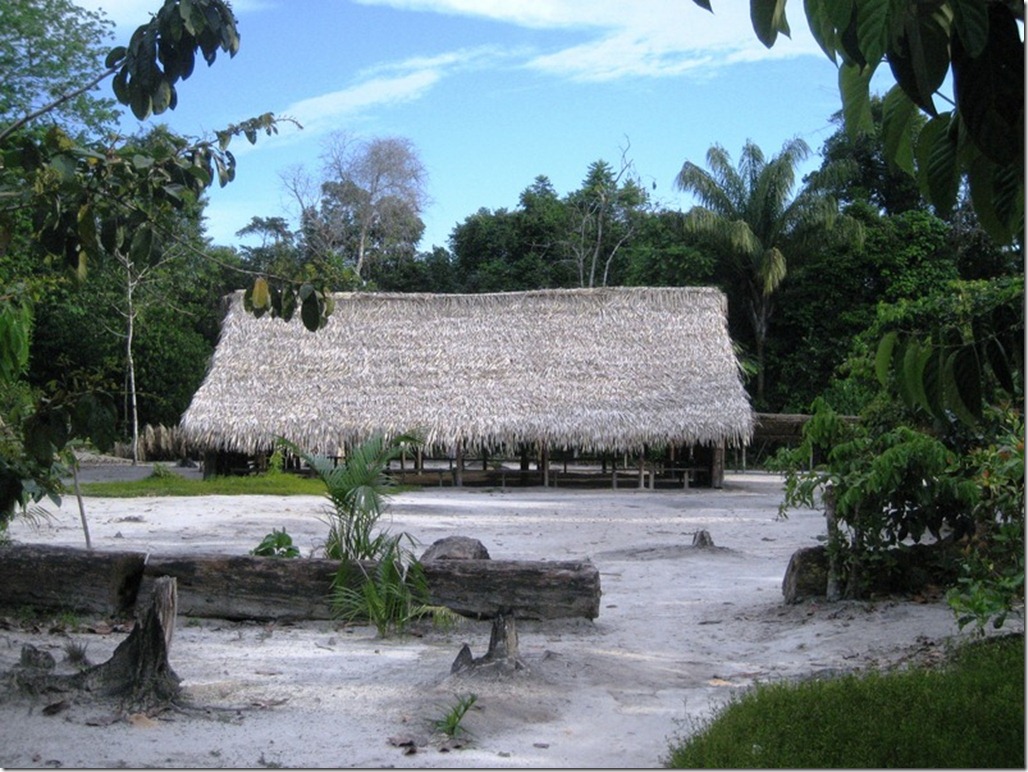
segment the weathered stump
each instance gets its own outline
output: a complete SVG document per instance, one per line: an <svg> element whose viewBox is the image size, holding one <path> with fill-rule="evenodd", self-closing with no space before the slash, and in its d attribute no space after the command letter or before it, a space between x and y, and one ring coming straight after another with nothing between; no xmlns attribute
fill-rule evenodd
<svg viewBox="0 0 1028 772"><path fill-rule="evenodd" d="M470 647L465 642L451 667L451 674L485 674L508 675L520 670L527 670L526 666L520 658L515 616L507 611L496 613L492 620L490 640L486 654L477 658L473 657Z"/></svg>
<svg viewBox="0 0 1028 772"><path fill-rule="evenodd" d="M712 548L715 546L709 531L702 529L694 533L692 546L697 548L706 549Z"/></svg>
<svg viewBox="0 0 1028 772"><path fill-rule="evenodd" d="M15 684L22 690L34 694L53 691L86 691L100 696L121 698L124 709L133 712L160 710L170 704L180 693L180 679L170 666L168 655L174 630L177 600L176 585L174 578L163 577L155 583L152 599L142 619L138 621L128 637L117 646L110 660L71 675L57 675L31 668L19 670L14 675Z"/></svg>

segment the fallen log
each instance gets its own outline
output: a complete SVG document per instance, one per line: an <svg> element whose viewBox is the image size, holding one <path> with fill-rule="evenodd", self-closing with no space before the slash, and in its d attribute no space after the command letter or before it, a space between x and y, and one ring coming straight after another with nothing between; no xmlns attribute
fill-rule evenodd
<svg viewBox="0 0 1028 772"><path fill-rule="evenodd" d="M179 612L185 616L269 620L333 618L329 592L340 565L338 561L323 559L288 559L246 556L194 555L162 558L151 556L144 570L143 598L154 576L174 576L179 583ZM600 584L598 570L588 561L439 560L423 563L430 604L446 607L459 614L478 619L490 619L503 609L522 619L546 619L570 617L596 618L599 614ZM374 563L362 563L366 575L374 575ZM362 572L350 571L351 581L357 581Z"/></svg>
<svg viewBox="0 0 1028 772"><path fill-rule="evenodd" d="M480 619L491 619L503 610L519 619L548 619L574 617L598 618L601 592L599 573L591 561L444 560L427 562L423 564L431 603L444 606L464 616Z"/></svg>
<svg viewBox="0 0 1028 772"><path fill-rule="evenodd" d="M151 596L155 580L161 576L175 577L178 589L178 614L201 618L271 620L332 619L331 589L340 565L336 560L305 558L291 559L211 554L195 554L163 557L132 552L89 551L77 548L19 544L0 547L0 606L12 609L33 605L37 610L69 610L113 616L132 615L137 597L143 602ZM601 593L598 569L587 561L440 560L423 563L431 604L443 606L470 618L491 619L504 610L519 619L548 619L570 617L597 618ZM367 574L374 574L374 563L363 563ZM352 571L348 573L355 582L362 572Z"/></svg>
<svg viewBox="0 0 1028 772"><path fill-rule="evenodd" d="M150 556L144 571L140 598L145 596L152 584L159 576L171 576L177 579L179 613L189 617L237 620L270 620L333 619L329 593L340 564L338 560L306 558L282 558L204 554L164 557Z"/></svg>
<svg viewBox="0 0 1028 772"><path fill-rule="evenodd" d="M11 609L31 607L39 611L67 611L115 616L131 615L136 602L146 555L139 552L100 552L60 546L21 544L7 544L0 547L0 606Z"/></svg>

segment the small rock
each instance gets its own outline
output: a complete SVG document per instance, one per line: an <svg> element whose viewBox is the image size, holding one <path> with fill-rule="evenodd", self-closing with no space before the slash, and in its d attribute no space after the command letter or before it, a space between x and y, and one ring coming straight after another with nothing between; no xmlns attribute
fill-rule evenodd
<svg viewBox="0 0 1028 772"><path fill-rule="evenodd" d="M55 658L49 652L39 649L31 644L23 644L20 657L20 665L27 668L33 668L47 670L52 670L56 665Z"/></svg>
<svg viewBox="0 0 1028 772"><path fill-rule="evenodd" d="M464 536L451 536L442 538L434 542L423 554L420 559L422 563L438 560L485 559L491 559L486 547L479 540Z"/></svg>

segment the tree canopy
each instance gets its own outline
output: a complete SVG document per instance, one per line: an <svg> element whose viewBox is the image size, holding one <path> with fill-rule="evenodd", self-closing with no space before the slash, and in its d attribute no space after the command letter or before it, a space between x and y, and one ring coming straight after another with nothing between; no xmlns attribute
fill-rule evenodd
<svg viewBox="0 0 1028 772"><path fill-rule="evenodd" d="M1024 223L1024 4L1017 0L805 0L804 9L811 32L826 55L839 66L839 87L847 129L853 136L873 130L869 82L884 61L897 83L885 96L883 127L887 162L917 177L922 189L940 214L947 215L955 205L961 180L967 178L973 204L983 226L999 244L1023 243ZM768 48L773 46L779 34L790 35L785 0L751 0L751 20L757 36ZM939 93L949 77L953 90L952 100ZM712 11L711 0L693 0L697 5ZM930 118L921 130L918 110ZM938 102L951 103L951 109L939 109Z"/></svg>

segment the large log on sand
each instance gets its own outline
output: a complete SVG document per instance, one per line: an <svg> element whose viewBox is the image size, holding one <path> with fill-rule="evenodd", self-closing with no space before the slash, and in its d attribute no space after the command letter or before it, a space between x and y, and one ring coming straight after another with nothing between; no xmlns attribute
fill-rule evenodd
<svg viewBox="0 0 1028 772"><path fill-rule="evenodd" d="M135 604L146 557L144 553L124 551L98 552L71 547L23 544L0 545L0 605L10 608L30 606L38 610L92 613L113 616L131 615Z"/></svg>
<svg viewBox="0 0 1028 772"><path fill-rule="evenodd" d="M159 576L172 576L177 580L179 615L203 618L274 620L332 619L329 598L332 584L340 564L338 560L297 558L291 559L281 558L208 554L185 555L162 557L151 555L145 567L140 597L147 597L151 585Z"/></svg>
<svg viewBox="0 0 1028 772"><path fill-rule="evenodd" d="M137 597L148 603L157 577L173 577L177 584L177 613L202 618L270 620L332 619L331 588L340 564L337 560L196 554L163 557L141 553L94 551L65 547L17 544L0 548L0 608L34 607L41 610L69 610L118 616L132 615ZM487 619L503 614L523 619L546 619L566 617L597 618L601 590L598 570L587 561L439 560L423 563L431 603L447 607L465 616ZM349 581L357 581L362 572L349 571ZM373 575L374 565L366 562L365 573Z"/></svg>
<svg viewBox="0 0 1028 772"><path fill-rule="evenodd" d="M465 616L489 619L503 612L522 619L548 619L570 617L598 618L601 592L599 573L591 561L445 560L423 563L431 603L445 606Z"/></svg>
<svg viewBox="0 0 1028 772"><path fill-rule="evenodd" d="M165 558L151 556L145 568L141 598L148 596L150 583L159 575L177 578L179 613L187 616L238 619L331 619L330 590L340 562L323 559L287 559L249 556L191 555ZM502 611L523 619L546 619L568 617L596 618L599 614L600 588L599 572L590 561L568 561L442 560L423 563L431 604L445 606L464 616L489 620ZM365 573L374 574L374 564L364 563ZM360 576L359 570L348 572L351 582Z"/></svg>

